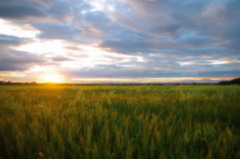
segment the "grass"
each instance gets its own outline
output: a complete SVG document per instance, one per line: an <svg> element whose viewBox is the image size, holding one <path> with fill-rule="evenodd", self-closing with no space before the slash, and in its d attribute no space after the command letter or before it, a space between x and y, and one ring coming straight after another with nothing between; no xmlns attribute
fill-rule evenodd
<svg viewBox="0 0 240 159"><path fill-rule="evenodd" d="M156 158L165 159L204 159L228 159L240 158L240 86L53 86L48 86L0 86L0 159L82 159L158 159Z"/></svg>

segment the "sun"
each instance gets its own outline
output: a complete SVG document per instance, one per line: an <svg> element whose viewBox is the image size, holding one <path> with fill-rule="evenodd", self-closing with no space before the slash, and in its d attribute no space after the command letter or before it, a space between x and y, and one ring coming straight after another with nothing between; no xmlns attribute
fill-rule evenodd
<svg viewBox="0 0 240 159"><path fill-rule="evenodd" d="M55 74L45 74L40 77L41 78L41 82L46 83L64 83L65 81L65 79L63 75Z"/></svg>

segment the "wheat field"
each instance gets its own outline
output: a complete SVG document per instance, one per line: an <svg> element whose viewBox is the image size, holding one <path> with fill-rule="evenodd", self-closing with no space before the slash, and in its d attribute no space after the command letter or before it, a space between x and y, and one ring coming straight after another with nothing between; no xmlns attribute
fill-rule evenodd
<svg viewBox="0 0 240 159"><path fill-rule="evenodd" d="M240 86L219 86L215 85L209 86L156 86L142 85L134 86L94 85L67 86L53 85L46 86L0 86L0 159L159 159L240 159Z"/></svg>

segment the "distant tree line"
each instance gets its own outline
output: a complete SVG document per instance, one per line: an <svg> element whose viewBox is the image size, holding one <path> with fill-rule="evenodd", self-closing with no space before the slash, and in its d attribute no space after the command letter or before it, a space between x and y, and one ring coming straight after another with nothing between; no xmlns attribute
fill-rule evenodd
<svg viewBox="0 0 240 159"><path fill-rule="evenodd" d="M0 85L37 85L37 82L19 82L5 81L0 81Z"/></svg>
<svg viewBox="0 0 240 159"><path fill-rule="evenodd" d="M228 81L221 81L217 83L220 85L240 85L240 78L235 78L235 79Z"/></svg>
<svg viewBox="0 0 240 159"><path fill-rule="evenodd" d="M100 83L98 84L111 85L180 85L184 84L189 85L190 83L170 83L166 84L158 83ZM58 84L56 83L40 83L40 84L36 82L20 82L4 81L0 81L0 85L37 85L54 84ZM240 85L240 77L229 81L221 81L216 84L223 85ZM71 84L65 83L61 83L57 85L93 85L91 84ZM195 83L191 83L192 84L194 85L198 83L193 82ZM205 83L204 83L205 85L207 84ZM213 83L208 83L211 84Z"/></svg>
<svg viewBox="0 0 240 159"><path fill-rule="evenodd" d="M43 83L39 83L32 81L34 82L20 82L6 81L0 81L0 85L29 85L36 86L41 85L39 86L43 85L47 85L51 84L52 86L52 84L57 85L68 85L68 83L57 83L49 82Z"/></svg>

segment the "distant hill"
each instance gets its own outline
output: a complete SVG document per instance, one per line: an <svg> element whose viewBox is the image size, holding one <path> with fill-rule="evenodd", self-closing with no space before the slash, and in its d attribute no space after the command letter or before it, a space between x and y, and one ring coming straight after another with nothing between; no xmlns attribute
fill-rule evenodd
<svg viewBox="0 0 240 159"><path fill-rule="evenodd" d="M221 81L217 83L220 85L240 85L240 78L235 78L235 79L228 81Z"/></svg>

